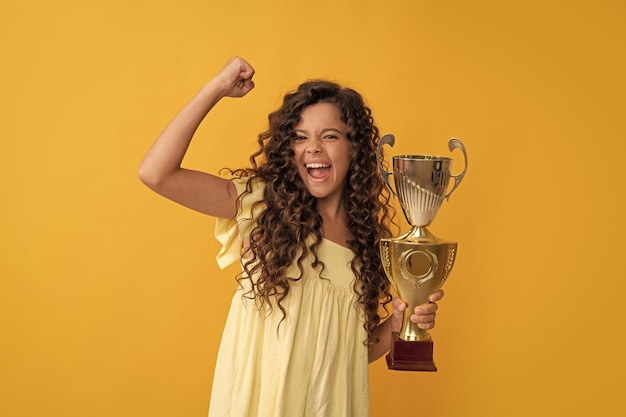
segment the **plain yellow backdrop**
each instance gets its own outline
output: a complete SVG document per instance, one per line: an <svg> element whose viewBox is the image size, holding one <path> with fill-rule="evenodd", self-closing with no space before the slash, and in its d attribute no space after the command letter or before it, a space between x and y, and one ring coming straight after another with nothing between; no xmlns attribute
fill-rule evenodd
<svg viewBox="0 0 626 417"><path fill-rule="evenodd" d="M625 80L626 5L618 0L501 1L293 0L242 1L34 0L4 3L0 15L1 57L0 248L0 416L118 417L203 416L207 410L215 358L237 269L218 270L214 258L219 248L212 235L214 220L176 205L150 192L137 180L136 171L143 154L171 117L233 54L244 56L257 69L256 88L246 99L222 101L199 131L184 165L213 172L245 165L268 115L284 94L308 78L327 77L358 89L371 106L382 133L395 133L398 142L390 153L448 154L447 139L458 136L468 149L469 167L465 180L440 211L430 230L438 236L459 242L459 252L433 332L438 373L389 372L382 360L370 366L372 416L614 416L626 409L624 397L624 231ZM459 155L454 154L456 171L461 168Z"/></svg>

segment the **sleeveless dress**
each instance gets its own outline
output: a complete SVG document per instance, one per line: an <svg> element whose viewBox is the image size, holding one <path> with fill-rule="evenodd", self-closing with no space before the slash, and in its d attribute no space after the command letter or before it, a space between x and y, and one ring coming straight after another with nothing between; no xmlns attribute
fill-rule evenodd
<svg viewBox="0 0 626 417"><path fill-rule="evenodd" d="M282 303L286 311L286 317L281 324L282 312L276 307L271 312L266 308L260 309L254 301L242 296L246 289L238 289L233 297L218 354L209 409L209 417L365 417L369 416L368 350L365 344L366 333L363 327L363 317L356 303L356 296L352 288L354 276L349 265L353 257L352 250L325 239L318 249L318 255L327 267L321 275L306 262L303 279L290 283L290 293ZM255 225L254 218L262 208L252 209L252 203L263 199L264 181L255 178L253 193L244 197L236 220L217 219L215 235L223 246L217 257L218 263L222 268L240 259L242 240L246 238ZM240 196L245 189L247 178L233 179Z"/></svg>

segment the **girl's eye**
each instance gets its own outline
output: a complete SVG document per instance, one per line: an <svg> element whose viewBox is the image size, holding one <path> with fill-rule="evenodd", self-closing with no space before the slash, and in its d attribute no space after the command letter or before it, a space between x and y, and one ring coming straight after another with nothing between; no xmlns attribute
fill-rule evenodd
<svg viewBox="0 0 626 417"><path fill-rule="evenodd" d="M330 135L326 135L325 138L328 139L337 139L337 136L336 135L328 134Z"/></svg>
<svg viewBox="0 0 626 417"><path fill-rule="evenodd" d="M301 135L295 135L294 140L297 141L301 141L306 139L306 137Z"/></svg>

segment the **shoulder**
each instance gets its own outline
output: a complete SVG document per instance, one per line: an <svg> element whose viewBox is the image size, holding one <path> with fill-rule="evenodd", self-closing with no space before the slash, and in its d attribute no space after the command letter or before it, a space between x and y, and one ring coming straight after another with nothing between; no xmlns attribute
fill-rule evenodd
<svg viewBox="0 0 626 417"><path fill-rule="evenodd" d="M262 204L264 200L264 193L266 182L264 179L258 176L241 176L239 177L234 177L230 180L234 185L236 189L239 201L238 204L238 213L237 217L240 219L249 219L255 217L261 210L265 208L265 204Z"/></svg>
<svg viewBox="0 0 626 417"><path fill-rule="evenodd" d="M231 181L234 185L236 189L238 197L243 200L244 199L256 201L262 200L266 184L266 182L263 178L256 176L240 176L231 178Z"/></svg>

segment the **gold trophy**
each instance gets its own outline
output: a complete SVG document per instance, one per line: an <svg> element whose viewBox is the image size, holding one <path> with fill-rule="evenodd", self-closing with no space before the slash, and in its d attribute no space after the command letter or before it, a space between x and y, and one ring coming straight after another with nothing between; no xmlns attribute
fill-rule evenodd
<svg viewBox="0 0 626 417"><path fill-rule="evenodd" d="M387 134L379 141L377 152L378 166L386 185L399 200L406 219L412 227L408 232L398 237L381 239L380 245L381 257L385 272L399 296L408 306L404 313L402 327L399 333L393 333L392 348L386 357L388 369L416 371L437 371L433 358L433 342L427 330L420 329L417 324L410 322L410 316L416 306L429 302L429 296L438 290L445 282L454 264L458 243L439 239L428 231L426 227L431 223L444 200L448 198L461 182L467 169L467 155L464 145L457 138L449 139L448 146L450 151L460 149L463 153L465 167L459 175L451 175L451 158L423 155L399 155L393 157L393 172L387 172L382 165L382 146L388 143L392 148L396 141L393 135ZM390 185L388 177L394 175L395 191ZM451 190L447 191L450 178L455 179Z"/></svg>

